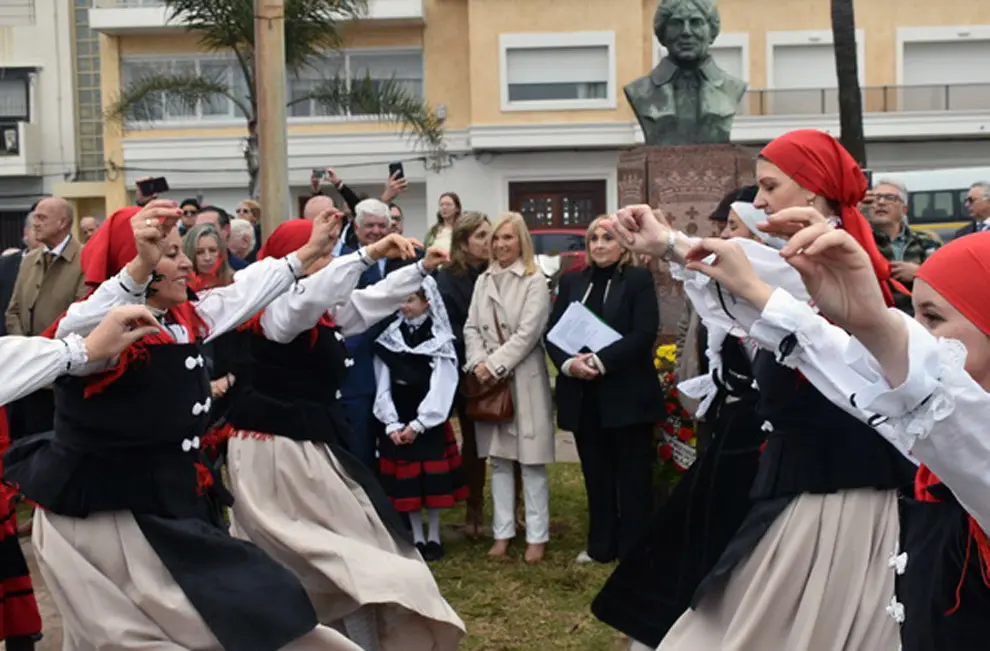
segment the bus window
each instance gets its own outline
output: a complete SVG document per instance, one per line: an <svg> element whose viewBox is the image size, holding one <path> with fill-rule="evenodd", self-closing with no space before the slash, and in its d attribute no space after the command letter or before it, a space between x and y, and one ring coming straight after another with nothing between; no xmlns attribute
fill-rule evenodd
<svg viewBox="0 0 990 651"><path fill-rule="evenodd" d="M935 223L956 220L957 216L957 191L931 191L927 192L917 192L911 193L910 202L910 222L915 223Z"/></svg>

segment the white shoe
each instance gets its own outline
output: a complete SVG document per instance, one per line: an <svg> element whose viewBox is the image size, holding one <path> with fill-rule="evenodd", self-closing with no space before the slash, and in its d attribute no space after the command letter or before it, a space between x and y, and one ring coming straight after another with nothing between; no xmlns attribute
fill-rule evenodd
<svg viewBox="0 0 990 651"><path fill-rule="evenodd" d="M576 557L575 562L578 564L586 564L594 562L594 559L590 557L587 551L583 551Z"/></svg>

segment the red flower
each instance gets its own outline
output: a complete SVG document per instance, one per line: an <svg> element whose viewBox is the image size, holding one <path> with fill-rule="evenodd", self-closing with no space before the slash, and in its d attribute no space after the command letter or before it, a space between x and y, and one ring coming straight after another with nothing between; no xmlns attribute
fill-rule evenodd
<svg viewBox="0 0 990 651"><path fill-rule="evenodd" d="M667 413L669 414L673 414L677 412L679 407L675 404L671 403L667 403L666 408Z"/></svg>
<svg viewBox="0 0 990 651"><path fill-rule="evenodd" d="M687 427L681 427L677 433L677 437L682 441L687 442L693 437L694 433L692 429Z"/></svg>
<svg viewBox="0 0 990 651"><path fill-rule="evenodd" d="M669 392L669 396L672 398L677 398L679 395L679 391L676 387L676 386L671 388Z"/></svg>
<svg viewBox="0 0 990 651"><path fill-rule="evenodd" d="M658 458L663 462L669 461L673 456L673 450L671 444L665 443L658 447Z"/></svg>

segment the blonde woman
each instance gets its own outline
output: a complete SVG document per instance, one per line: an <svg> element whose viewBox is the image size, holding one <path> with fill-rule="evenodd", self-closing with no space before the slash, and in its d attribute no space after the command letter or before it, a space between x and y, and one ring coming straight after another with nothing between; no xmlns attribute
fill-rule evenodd
<svg viewBox="0 0 990 651"><path fill-rule="evenodd" d="M549 356L560 372L556 380L557 417L560 428L574 433L588 499L589 532L586 550L579 555L577 561L607 563L628 555L646 531L652 514L653 424L665 417L664 405L657 398L662 391L653 361L653 351L659 324L659 310L651 272L631 265L632 255L604 225L609 216L600 216L590 224L586 234L587 269L562 276L549 327L553 327L572 303L579 302L619 334L621 339L597 351L586 349L571 354L547 342Z"/></svg>
<svg viewBox="0 0 990 651"><path fill-rule="evenodd" d="M182 251L193 264L194 278L190 280L189 285L193 291L200 291L230 284L233 279L233 272L227 260L228 253L222 237L214 225L206 223L197 225L188 230L182 241Z"/></svg>
<svg viewBox="0 0 990 651"><path fill-rule="evenodd" d="M499 423L479 422L475 423L479 457L491 458L494 512L493 527L495 542L488 554L503 557L517 530L514 516L515 490L512 461L518 461L522 468L527 546L525 558L530 564L542 560L549 537L549 492L546 465L555 461L552 398L544 351L541 340L550 313L550 298L545 279L536 267L533 243L522 215L508 212L493 226L488 269L481 274L475 286L464 331L466 357L465 372L472 372L481 383L510 382L514 409L513 420Z"/></svg>

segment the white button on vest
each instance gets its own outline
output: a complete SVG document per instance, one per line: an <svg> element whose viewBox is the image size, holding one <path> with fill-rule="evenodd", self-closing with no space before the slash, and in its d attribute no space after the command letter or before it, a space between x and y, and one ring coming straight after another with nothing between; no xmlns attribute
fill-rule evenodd
<svg viewBox="0 0 990 651"><path fill-rule="evenodd" d="M185 365L187 369L191 371L195 369L197 366L202 368L204 365L204 360L202 356L195 357L187 357L185 361Z"/></svg>
<svg viewBox="0 0 990 651"><path fill-rule="evenodd" d="M769 421L764 421L760 429L764 432L773 432L774 428L771 422Z"/></svg>
<svg viewBox="0 0 990 651"><path fill-rule="evenodd" d="M335 395L336 399L340 400L342 396L342 392L339 390L337 390Z"/></svg>
<svg viewBox="0 0 990 651"><path fill-rule="evenodd" d="M892 568L897 575L902 575L905 573L908 560L908 554L905 552L898 554L892 554L888 560L888 567Z"/></svg>
<svg viewBox="0 0 990 651"><path fill-rule="evenodd" d="M198 416L209 411L211 404L211 399L207 398L203 403L195 403L192 409L193 416Z"/></svg>
<svg viewBox="0 0 990 651"><path fill-rule="evenodd" d="M349 368L353 366L354 366L355 362L352 358L345 358L344 363L345 367Z"/></svg>
<svg viewBox="0 0 990 651"><path fill-rule="evenodd" d="M182 442L182 450L185 452L189 452L191 451L193 447L192 442L190 439L184 439Z"/></svg>
<svg viewBox="0 0 990 651"><path fill-rule="evenodd" d="M335 336L337 340L341 342L345 340L345 338L339 331L335 331Z"/></svg>

